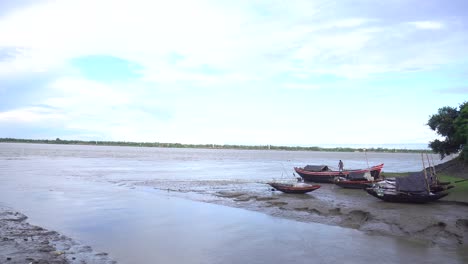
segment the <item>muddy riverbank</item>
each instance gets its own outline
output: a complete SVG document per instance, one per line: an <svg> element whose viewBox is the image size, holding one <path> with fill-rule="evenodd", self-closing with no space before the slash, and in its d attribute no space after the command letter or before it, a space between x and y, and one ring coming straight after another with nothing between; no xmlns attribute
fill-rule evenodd
<svg viewBox="0 0 468 264"><path fill-rule="evenodd" d="M14 263L21 264L26 263L43 264L92 263L107 264L116 263L105 253L100 253L93 251L91 247L83 245L70 238L53 231L29 224L25 215L14 210L0 205L0 263Z"/></svg>
<svg viewBox="0 0 468 264"><path fill-rule="evenodd" d="M287 194L272 190L266 183L253 183L238 181L147 181L131 184L149 186L166 191L167 195L174 195L196 200L252 210L279 217L305 222L313 222L356 229L372 235L396 236L433 245L449 247L468 247L468 204L446 201L424 204L402 204L388 203L381 201L361 190L344 189L332 184L322 184L321 188L315 191L304 195Z"/></svg>

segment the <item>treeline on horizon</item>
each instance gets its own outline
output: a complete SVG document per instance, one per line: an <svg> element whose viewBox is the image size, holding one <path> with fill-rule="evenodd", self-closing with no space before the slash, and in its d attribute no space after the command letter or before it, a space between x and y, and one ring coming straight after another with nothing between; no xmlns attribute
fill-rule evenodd
<svg viewBox="0 0 468 264"><path fill-rule="evenodd" d="M71 140L63 140L59 138L54 140L42 139L27 139L5 138L0 138L0 142L17 143L57 144L74 145L89 145L112 146L122 146L145 147L176 148L192 148L215 149L234 149L257 150L277 150L300 151L319 151L342 152L355 152L357 151L362 152L366 151L371 152L390 152L411 153L432 152L431 150L403 149L373 148L352 148L346 147L326 148L314 146L312 147L290 146L259 145L234 145L202 144L190 144L172 143L150 142L137 142L115 141L93 141Z"/></svg>

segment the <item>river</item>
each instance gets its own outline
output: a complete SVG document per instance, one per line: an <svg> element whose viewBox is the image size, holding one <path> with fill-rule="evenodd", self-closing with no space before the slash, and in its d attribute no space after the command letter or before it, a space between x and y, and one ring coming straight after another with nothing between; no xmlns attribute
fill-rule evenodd
<svg viewBox="0 0 468 264"><path fill-rule="evenodd" d="M22 144L1 143L0 148L0 202L28 215L30 223L60 232L94 248L108 253L120 263L364 263L368 262L391 263L466 263L468 259L466 248L439 246L399 237L371 235L355 229L326 224L291 219L280 214L276 216L244 206L237 206L208 191L172 191L192 182L201 189L217 188L219 182L240 182L254 188L260 188L262 182L292 174L292 167L308 164L328 164L335 167L339 158L345 162L345 168L359 168L385 162L384 171L393 172L415 171L422 168L420 154L384 153L358 153L238 150L182 149L60 145ZM320 196L319 189L313 195Z"/></svg>

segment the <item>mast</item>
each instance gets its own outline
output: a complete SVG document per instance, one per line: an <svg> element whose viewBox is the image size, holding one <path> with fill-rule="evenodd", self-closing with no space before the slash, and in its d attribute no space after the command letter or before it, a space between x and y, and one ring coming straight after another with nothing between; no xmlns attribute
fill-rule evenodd
<svg viewBox="0 0 468 264"><path fill-rule="evenodd" d="M436 173L435 164L433 159L433 155L431 153L431 158L433 166L433 172L436 178L437 182L439 182L439 179Z"/></svg>
<svg viewBox="0 0 468 264"><path fill-rule="evenodd" d="M430 167L431 179L431 184L433 184L433 180L435 180L435 174L433 170L433 168L430 161L429 162L429 157L427 153L426 154L426 158L428 163L429 169Z"/></svg>
<svg viewBox="0 0 468 264"><path fill-rule="evenodd" d="M370 168L367 156L367 149L364 149L366 159L367 165L367 166L370 170Z"/></svg>
<svg viewBox="0 0 468 264"><path fill-rule="evenodd" d="M427 179L427 174L425 166L424 157L422 152L421 154L422 162L423 166L423 170L426 184L426 187L429 195L430 191L429 185Z"/></svg>

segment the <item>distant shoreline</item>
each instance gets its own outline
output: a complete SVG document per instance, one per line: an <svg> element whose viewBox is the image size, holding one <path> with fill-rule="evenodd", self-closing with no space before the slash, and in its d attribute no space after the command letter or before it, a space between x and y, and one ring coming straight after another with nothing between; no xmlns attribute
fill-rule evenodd
<svg viewBox="0 0 468 264"><path fill-rule="evenodd" d="M390 148L362 148L340 147L336 147L332 148L315 146L311 147L291 146L258 145L232 145L226 144L222 145L218 144L190 144L172 143L150 142L137 142L115 141L93 141L71 140L63 140L58 138L54 140L42 139L27 139L5 138L0 138L0 143L25 143L48 144L79 145L117 146L146 147L173 148L187 148L210 149L230 149L253 150L271 150L294 151L313 151L336 152L373 152L396 153L432 153L432 151L427 149L412 149Z"/></svg>

